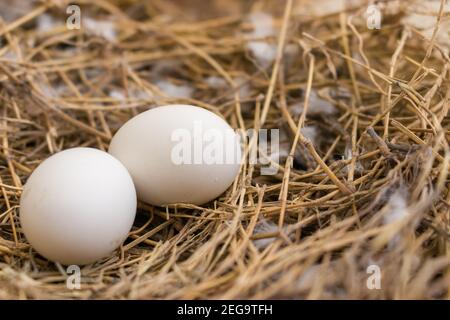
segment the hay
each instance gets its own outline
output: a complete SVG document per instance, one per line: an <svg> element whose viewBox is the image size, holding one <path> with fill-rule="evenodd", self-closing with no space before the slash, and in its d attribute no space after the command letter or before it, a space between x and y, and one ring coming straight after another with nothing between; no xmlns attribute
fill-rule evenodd
<svg viewBox="0 0 450 320"><path fill-rule="evenodd" d="M25 5L26 1L1 1L0 96L1 133L0 299L85 298L94 299L131 298L135 299L264 298L355 299L450 298L450 262L449 223L450 191L447 178L449 159L449 37L448 8L439 1L393 1L381 3L383 18L380 31L366 28L366 1L310 1L275 1L151 1L135 0L113 1L78 1L88 25L77 31L65 28L67 2L54 0ZM113 133L130 117L153 106L178 102L198 105L223 115L234 128L281 128L285 134L279 171L275 176L260 176L260 166L245 163L233 186L219 199L202 207L183 205L160 209L141 203L134 228L121 249L102 261L82 268L81 290L67 290L65 269L40 257L27 243L19 225L19 202L22 186L34 168L51 154L70 147L87 146L106 150ZM377 266L381 272L381 289L368 289L367 282ZM254 31L252 20L261 13L273 25Z"/></svg>

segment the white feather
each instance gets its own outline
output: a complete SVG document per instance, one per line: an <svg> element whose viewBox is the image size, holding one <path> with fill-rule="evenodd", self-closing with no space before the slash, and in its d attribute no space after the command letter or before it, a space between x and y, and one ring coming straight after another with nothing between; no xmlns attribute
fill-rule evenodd
<svg viewBox="0 0 450 320"><path fill-rule="evenodd" d="M318 141L318 131L317 127L313 126L306 126L301 129L301 133L302 133L304 137L311 141L314 145L316 145Z"/></svg>
<svg viewBox="0 0 450 320"><path fill-rule="evenodd" d="M256 59L259 64L264 68L268 67L272 63L276 56L277 46L273 44L271 44L264 40L249 40L246 45L247 48L252 54ZM246 36L252 39L269 37L275 35L275 30L273 26L273 19L271 15L261 12L256 12L249 15L249 20L253 27L253 31Z"/></svg>
<svg viewBox="0 0 450 320"><path fill-rule="evenodd" d="M191 97L193 92L193 88L189 86L185 85L177 85L170 82L168 81L163 80L156 82L156 86L169 97L178 98L189 98Z"/></svg>
<svg viewBox="0 0 450 320"><path fill-rule="evenodd" d="M253 234L268 233L273 233L278 232L278 225L271 221L266 219L262 218L255 226ZM276 240L276 237L271 237L273 238L269 238L259 239L253 240L254 245L260 250L264 249Z"/></svg>
<svg viewBox="0 0 450 320"><path fill-rule="evenodd" d="M396 190L389 199L387 206L388 206L388 210L383 219L384 224L390 224L406 218L409 214L407 206L406 198L404 192L400 190Z"/></svg>
<svg viewBox="0 0 450 320"><path fill-rule="evenodd" d="M110 91L109 94L110 97L121 102L123 102L127 99L126 98L124 94L123 91L114 89Z"/></svg>
<svg viewBox="0 0 450 320"><path fill-rule="evenodd" d="M82 22L83 26L87 29L89 33L102 37L109 41L114 42L117 38L117 33L114 22L106 20L98 20L88 17L83 17Z"/></svg>

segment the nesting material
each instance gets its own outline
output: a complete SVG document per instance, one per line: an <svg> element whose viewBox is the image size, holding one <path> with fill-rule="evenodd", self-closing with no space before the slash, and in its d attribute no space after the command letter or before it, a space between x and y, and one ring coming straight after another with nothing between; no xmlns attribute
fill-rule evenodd
<svg viewBox="0 0 450 320"><path fill-rule="evenodd" d="M450 60L448 56L448 5L441 8L441 1L391 1L378 4L382 16L380 29L367 28L367 1L310 0L306 1L257 1L220 0L202 1L199 9L190 1L128 1L82 1L82 29L64 29L67 13L62 1L33 2L33 7L24 9L30 1L0 1L0 38L0 98L0 299L22 298L33 299L212 299L216 298L273 299L445 299L450 296L449 213L449 124L448 113ZM194 104L220 115L234 129L245 130L257 128L284 130L276 174L261 175L265 165L244 159L237 178L225 192L206 205L182 204L159 208L140 201L133 227L123 245L102 260L81 268L82 282L79 290L68 289L66 282L67 270L40 256L27 242L19 221L19 206L24 184L38 164L56 152L75 147L90 147L107 151L112 137L123 124L138 114L165 104ZM379 289L369 288L367 280L378 267L382 275ZM280 44L285 50L281 58L275 54ZM294 160L287 157L296 141Z"/></svg>

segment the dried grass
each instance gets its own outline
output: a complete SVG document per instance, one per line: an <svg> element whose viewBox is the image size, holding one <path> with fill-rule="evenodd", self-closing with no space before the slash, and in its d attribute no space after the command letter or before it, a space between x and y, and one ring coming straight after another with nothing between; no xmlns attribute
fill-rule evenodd
<svg viewBox="0 0 450 320"><path fill-rule="evenodd" d="M449 165L449 49L449 10L439 2L383 1L383 18L381 30L368 30L364 14L369 2L353 0L340 7L338 1L286 1L283 9L279 1L173 1L78 1L85 17L104 22L97 33L90 28L72 31L64 28L66 1L43 1L22 10L23 2L1 0L0 97L1 144L0 189L0 298L166 299L231 298L387 299L450 298L450 191L447 177ZM129 118L150 107L176 102L195 104L222 114L234 128L283 128L287 138L285 154L277 176L260 176L260 167L245 163L233 186L219 200L204 206L152 207L141 203L134 228L124 246L105 260L83 267L82 290L67 290L65 269L40 257L25 240L18 219L21 188L34 168L51 154L71 147L88 146L106 150L112 134ZM264 69L247 48L248 36L252 31L250 12L273 13L276 34L259 40L277 47L276 59ZM382 272L381 290L367 289L368 266L376 263ZM313 127L318 132L315 141L307 140L301 127ZM434 17L433 27L421 26L420 14ZM316 112L315 106L328 102L336 112ZM182 97L171 96L173 86L186 86Z"/></svg>

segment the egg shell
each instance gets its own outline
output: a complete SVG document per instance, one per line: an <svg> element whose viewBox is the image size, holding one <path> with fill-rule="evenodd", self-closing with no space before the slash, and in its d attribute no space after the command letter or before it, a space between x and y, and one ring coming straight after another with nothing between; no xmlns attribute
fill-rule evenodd
<svg viewBox="0 0 450 320"><path fill-rule="evenodd" d="M169 105L151 109L136 116L124 124L113 137L108 151L123 163L130 173L136 186L138 198L147 203L160 206L177 203L203 204L220 196L233 182L239 172L242 151L237 133L232 129L224 119L212 112L199 107L188 105ZM222 161L209 161L205 156L209 146L216 140L210 136L208 141L207 135L213 131L223 138L219 150L223 154ZM177 133L188 133L189 150L191 151L191 163L174 161L174 153L183 141ZM203 150L200 156L200 162L195 159L198 150Z"/></svg>
<svg viewBox="0 0 450 320"><path fill-rule="evenodd" d="M137 204L136 192L131 178L125 167L116 159L106 152L90 148L73 148L55 154L42 162L33 172L25 184L20 203L20 222L24 233L27 239L37 252L48 259L66 265L82 265L91 263L110 254L126 239L134 221Z"/></svg>

